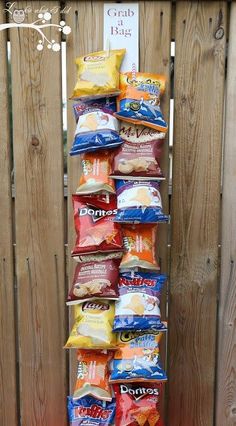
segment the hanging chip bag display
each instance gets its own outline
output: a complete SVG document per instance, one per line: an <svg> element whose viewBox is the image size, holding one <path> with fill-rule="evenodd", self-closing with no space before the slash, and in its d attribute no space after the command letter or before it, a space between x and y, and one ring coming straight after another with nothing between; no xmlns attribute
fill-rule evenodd
<svg viewBox="0 0 236 426"><path fill-rule="evenodd" d="M165 133L167 132L167 125L163 117L160 107L160 99L165 90L166 78L162 75L147 73L136 73L134 76L132 72L128 72L120 75L120 86L121 92L118 98L118 106L116 116L121 120L146 126Z"/></svg>
<svg viewBox="0 0 236 426"><path fill-rule="evenodd" d="M87 396L80 399L75 400L74 401L72 397L68 397L68 415L70 423L70 426L108 426L113 424L114 420L115 412L115 408L116 404L114 399L110 402L101 401L89 396Z"/></svg>
<svg viewBox="0 0 236 426"><path fill-rule="evenodd" d="M157 330L166 329L166 324L161 322L160 303L160 297L162 288L166 279L165 275L159 275L155 273L131 272L127 272L125 273L121 273L119 279L119 299L115 305L115 317L113 327L113 331L132 331Z"/></svg>

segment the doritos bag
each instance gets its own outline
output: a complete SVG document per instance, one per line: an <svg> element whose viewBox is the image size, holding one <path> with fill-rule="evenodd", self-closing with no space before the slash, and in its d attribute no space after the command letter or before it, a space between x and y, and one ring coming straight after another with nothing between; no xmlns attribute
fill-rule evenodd
<svg viewBox="0 0 236 426"><path fill-rule="evenodd" d="M88 55L76 58L77 72L77 81L73 92L72 99L76 99L80 98L87 99L109 96L116 96L119 92L119 71L126 49L119 49L121 50L100 51L88 54Z"/></svg>
<svg viewBox="0 0 236 426"><path fill-rule="evenodd" d="M166 275L159 275L155 273L131 272L124 273L121 273L119 279L119 299L115 305L115 317L113 327L113 331L132 331L157 330L166 329L166 324L161 323L160 300L161 290L166 279Z"/></svg>
<svg viewBox="0 0 236 426"><path fill-rule="evenodd" d="M74 401L72 397L68 397L68 415L70 423L70 426L90 426L88 425L97 426L109 426L114 423L115 409L115 401L114 399L110 402L101 401L89 396L87 396L82 398Z"/></svg>
<svg viewBox="0 0 236 426"><path fill-rule="evenodd" d="M103 301L99 300L95 300L91 302L85 302L74 307L75 318L75 322L73 326L68 340L64 348L100 349L108 349L116 347L116 334L112 332L112 328L114 319L114 302Z"/></svg>
<svg viewBox="0 0 236 426"><path fill-rule="evenodd" d="M103 254L113 252L122 252L122 246L123 246L121 229L119 224L113 222L114 218L117 212L116 195L101 194L99 195L88 195L84 196L76 195L72 195L73 202L75 227L77 235L76 244L72 252L72 256L79 256L82 254L102 253Z"/></svg>
<svg viewBox="0 0 236 426"><path fill-rule="evenodd" d="M78 350L77 355L78 362L77 371L77 379L73 396L73 399L78 399L89 395L101 400L108 401L112 401L111 389L108 381L109 377L109 373L108 364L113 356L105 351L98 351Z"/></svg>
<svg viewBox="0 0 236 426"><path fill-rule="evenodd" d="M159 344L163 333L156 331L147 331L140 332L123 332L118 335L118 344L119 348L115 353L112 365L112 369L110 381L111 383L146 382L162 382L167 380L166 374L160 364Z"/></svg>
<svg viewBox="0 0 236 426"><path fill-rule="evenodd" d="M141 268L153 270L159 270L160 268L156 261L155 254L156 237L157 225L146 225L123 225L122 227L123 237L125 252L121 261L120 265L120 269L135 268Z"/></svg>
<svg viewBox="0 0 236 426"><path fill-rule="evenodd" d="M121 120L146 126L165 133L167 132L167 125L160 109L160 98L165 90L166 78L162 75L147 73L136 73L135 79L132 72L128 72L120 75L120 85L121 93L118 98L117 110L116 117Z"/></svg>
<svg viewBox="0 0 236 426"><path fill-rule="evenodd" d="M117 405L115 423L116 426L164 426L160 415L159 409L160 397L162 388L161 384L119 384L114 385L114 389Z"/></svg>
<svg viewBox="0 0 236 426"><path fill-rule="evenodd" d="M116 222L129 223L147 223L168 222L169 216L163 214L162 207L162 203L159 184L158 182L150 181L133 181L117 180L116 183L117 203L118 211L115 220Z"/></svg>

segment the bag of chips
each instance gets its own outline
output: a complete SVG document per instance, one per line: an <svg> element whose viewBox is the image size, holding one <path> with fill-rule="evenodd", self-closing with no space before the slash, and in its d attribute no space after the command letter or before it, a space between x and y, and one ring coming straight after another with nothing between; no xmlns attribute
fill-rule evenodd
<svg viewBox="0 0 236 426"><path fill-rule="evenodd" d="M114 218L117 211L116 195L103 194L98 195L85 195L87 196L75 195L72 196L74 211L74 218L77 237L76 244L72 252L72 256L78 257L82 254L89 254L101 252L103 254L111 252L122 252L122 246L123 246L121 229L119 224L114 222ZM96 257L91 259L89 260L96 260Z"/></svg>
<svg viewBox="0 0 236 426"><path fill-rule="evenodd" d="M118 299L118 287L117 287L119 272L119 260L105 260L98 262L93 262L79 263L76 267L72 287L69 292L67 301L67 305L76 304L89 300L93 300L99 298L114 300Z"/></svg>
<svg viewBox="0 0 236 426"><path fill-rule="evenodd" d="M81 160L82 168L82 173L80 178L79 185L76 191L77 194L91 194L105 191L111 193L115 193L115 188L114 181L109 176L111 169L111 163L112 157L108 155L108 151L100 151L95 153L87 153L82 155L82 162Z"/></svg>
<svg viewBox="0 0 236 426"><path fill-rule="evenodd" d="M72 397L68 397L68 415L70 423L70 426L109 426L114 423L115 409L115 398L110 402L101 401L89 396L87 396L82 398L74 401Z"/></svg>
<svg viewBox="0 0 236 426"><path fill-rule="evenodd" d="M68 340L64 348L100 349L116 348L116 334L112 332L112 328L114 319L114 302L96 300L92 301L88 301L74 306L75 322L73 326Z"/></svg>
<svg viewBox="0 0 236 426"><path fill-rule="evenodd" d="M113 331L132 331L157 330L166 329L166 324L161 322L160 303L160 297L162 288L166 279L166 275L159 275L155 273L131 272L124 273L121 273L119 279L119 301L116 302L115 307L115 317L113 327Z"/></svg>
<svg viewBox="0 0 236 426"><path fill-rule="evenodd" d="M126 51L125 49L120 49L118 50L111 50L94 52L84 56L76 58L77 74L77 81L72 95L72 99L77 99L81 98L86 99L96 98L108 96L116 96L119 92L119 70Z"/></svg>
<svg viewBox="0 0 236 426"><path fill-rule="evenodd" d="M121 124L120 135L124 142L117 150L113 160L111 177L116 178L120 178L128 180L139 179L139 180L146 179L163 179L163 174L160 165L160 161L165 134L144 126L133 125L123 122Z"/></svg>
<svg viewBox="0 0 236 426"><path fill-rule="evenodd" d="M162 384L116 384L114 387L117 405L115 421L115 426L163 426L163 422L160 415L160 407L159 409L162 388Z"/></svg>
<svg viewBox="0 0 236 426"><path fill-rule="evenodd" d="M118 98L118 111L115 115L120 119L129 122L146 126L165 133L167 132L167 125L160 109L160 98L165 90L166 78L162 75L147 73L136 73L134 77L132 72L128 72L120 75L120 85L121 93Z"/></svg>
<svg viewBox="0 0 236 426"><path fill-rule="evenodd" d="M133 223L147 223L168 222L169 217L162 212L162 204L159 183L152 181L133 181L117 180L116 183L117 203L118 211L114 222Z"/></svg>
<svg viewBox="0 0 236 426"><path fill-rule="evenodd" d="M153 270L159 270L160 268L156 260L155 255L156 237L157 225L146 225L122 225L124 247L125 251L120 264L120 269L135 268L141 268Z"/></svg>
<svg viewBox="0 0 236 426"><path fill-rule="evenodd" d="M116 109L116 104L113 98L104 98L100 99L87 101L81 101L73 106L77 124L74 141L69 155L76 155L87 152L116 147L123 143L122 139L119 135L119 123L113 114Z"/></svg>
<svg viewBox="0 0 236 426"><path fill-rule="evenodd" d="M78 399L89 395L101 400L107 401L111 401L112 399L111 391L109 383L109 374L108 363L111 361L112 355L106 351L98 351L78 350L77 355L78 364L77 369L77 379L73 396L73 399Z"/></svg>
<svg viewBox="0 0 236 426"><path fill-rule="evenodd" d="M111 383L142 382L162 382L167 380L166 374L160 364L159 344L163 333L158 331L145 331L141 332L123 332L118 335L118 344L119 348L115 353L112 365L112 369L110 381Z"/></svg>

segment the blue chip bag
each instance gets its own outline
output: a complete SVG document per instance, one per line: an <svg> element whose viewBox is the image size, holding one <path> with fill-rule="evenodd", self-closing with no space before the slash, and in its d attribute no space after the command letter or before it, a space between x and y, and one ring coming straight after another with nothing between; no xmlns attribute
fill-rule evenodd
<svg viewBox="0 0 236 426"><path fill-rule="evenodd" d="M132 331L155 330L166 330L166 324L161 322L160 303L160 296L163 285L166 280L166 275L162 274L137 272L125 272L120 274L119 279L119 299L115 305L115 316L113 326L113 331Z"/></svg>
<svg viewBox="0 0 236 426"><path fill-rule="evenodd" d="M162 382L167 380L166 374L160 364L159 344L163 333L156 331L146 331L142 332L124 332L120 333L118 339L120 349L115 352L110 380L111 383L117 383L122 382L126 383L131 382Z"/></svg>
<svg viewBox="0 0 236 426"><path fill-rule="evenodd" d="M115 101L107 99L101 99L97 100L91 100L86 102L82 101L74 105L74 112L77 124L74 141L70 153L72 156L87 152L94 151L101 149L113 148L120 145L123 141L119 135L119 122L113 114L115 110Z"/></svg>
<svg viewBox="0 0 236 426"><path fill-rule="evenodd" d="M110 402L106 402L95 399L92 397L87 396L82 398L75 401L72 397L68 397L68 415L71 426L106 426L110 425L114 422L115 408L115 398Z"/></svg>
<svg viewBox="0 0 236 426"><path fill-rule="evenodd" d="M131 223L147 223L168 222L169 216L163 214L161 197L159 189L159 182L153 181L136 181L116 180L117 203L118 211L114 222Z"/></svg>

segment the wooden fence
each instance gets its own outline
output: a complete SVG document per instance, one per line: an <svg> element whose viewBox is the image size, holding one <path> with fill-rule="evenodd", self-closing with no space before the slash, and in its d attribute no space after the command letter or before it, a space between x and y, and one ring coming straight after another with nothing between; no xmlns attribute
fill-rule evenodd
<svg viewBox="0 0 236 426"><path fill-rule="evenodd" d="M166 426L232 426L236 424L236 210L236 69L236 2L221 1L140 1L140 70L164 73L168 79L167 91L163 101L163 112L168 120L171 91L171 79L174 79L174 133L171 202L169 206L168 181L162 185L164 209L171 212L171 230L166 225L161 228L158 249L163 271L170 275L168 288L162 304L163 316L168 305L169 334L166 355L169 379L165 398ZM0 308L0 426L63 426L67 424L66 397L74 383L76 362L73 354L68 355L62 348L68 332L68 310L65 306L66 293L75 265L68 255L74 243L74 235L70 195L75 191L80 170L79 158L68 158L68 198L64 196L62 114L61 53L48 50L37 51L38 34L30 28L0 31ZM103 37L103 1L71 1L64 3L69 9L65 20L72 30L66 41L67 69L67 94L71 93L76 79L74 61L77 55L101 49ZM60 6L59 1L18 1L13 7L20 9L30 5L34 10L46 4L48 8ZM72 142L75 125L71 105L68 101L68 149ZM166 142L162 165L167 177L169 165L169 148ZM8 18L3 1L0 1L0 24L5 23ZM175 42L174 66L171 73L171 40ZM46 33L49 39L62 37L49 28ZM7 39L11 46L10 71L7 59ZM13 145L11 141L10 109L13 115ZM222 212L220 206L221 179L223 169ZM59 23L59 11L53 15L53 22ZM28 20L32 22L33 14L28 12ZM65 214L64 203L67 203L68 214ZM10 76L12 101L9 95ZM11 196L14 185L14 204ZM220 242L221 246L221 271L220 266Z"/></svg>

